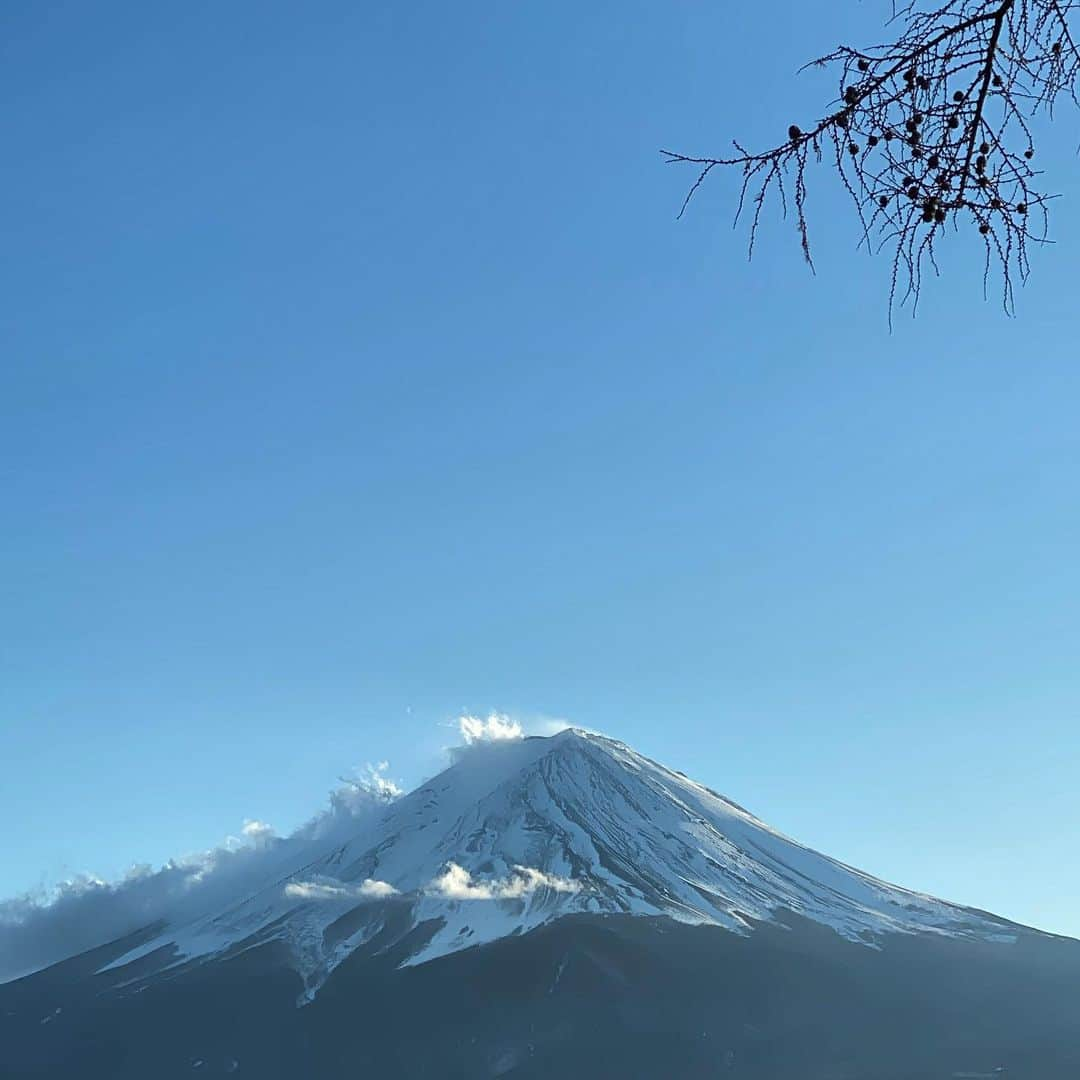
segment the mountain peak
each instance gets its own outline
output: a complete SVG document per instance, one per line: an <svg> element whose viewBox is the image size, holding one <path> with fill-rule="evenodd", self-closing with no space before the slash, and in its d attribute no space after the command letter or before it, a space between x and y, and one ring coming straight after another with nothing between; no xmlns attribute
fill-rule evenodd
<svg viewBox="0 0 1080 1080"><path fill-rule="evenodd" d="M195 924L173 928L109 965L122 966L164 946L174 962L210 957L246 944L280 938L288 944L312 994L343 959L394 924L404 945L403 963L410 965L530 930L570 914L656 916L747 933L757 924L783 920L788 912L828 926L842 937L866 943L893 932L997 939L1015 934L1012 924L882 882L781 835L730 800L610 738L576 727L552 735L475 744L442 772L356 827L354 836L328 850L311 847L259 889Z"/></svg>

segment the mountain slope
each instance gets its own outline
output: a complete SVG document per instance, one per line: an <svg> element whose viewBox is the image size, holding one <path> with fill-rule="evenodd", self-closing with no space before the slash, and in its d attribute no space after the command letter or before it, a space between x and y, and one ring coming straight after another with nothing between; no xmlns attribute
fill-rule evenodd
<svg viewBox="0 0 1080 1080"><path fill-rule="evenodd" d="M930 933L1013 941L1019 928L1000 919L887 884L785 838L729 800L607 738L570 729L555 736L480 747L367 823L346 843L328 851L308 850L253 894L189 926L171 927L113 963L116 967L163 949L175 960L212 957L249 942L279 939L287 943L312 995L340 961L385 926L390 909L408 934L423 926L406 963L416 963L528 930L570 913L658 915L740 931L786 910L831 927L843 937L869 942L886 933Z"/></svg>
<svg viewBox="0 0 1080 1080"><path fill-rule="evenodd" d="M236 1072L265 1077L359 1075L373 1069L392 1076L707 1076L790 1077L927 1077L994 1070L1001 1062L1032 1080L1076 1075L1080 1062L1080 945L879 881L784 837L734 803L608 738L569 730L556 736L475 747L442 774L358 824L353 834L272 853L264 880L187 925L155 925L0 989L0 1061L16 1076L164 1076Z"/></svg>

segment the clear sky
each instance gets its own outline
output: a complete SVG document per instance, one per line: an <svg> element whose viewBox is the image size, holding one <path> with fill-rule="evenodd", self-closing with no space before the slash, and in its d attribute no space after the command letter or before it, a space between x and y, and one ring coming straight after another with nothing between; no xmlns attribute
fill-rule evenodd
<svg viewBox="0 0 1080 1080"><path fill-rule="evenodd" d="M88 870L107 875L212 845L256 816L285 831L318 810L340 773L383 758L406 785L433 771L459 711L501 709L537 726L553 716L606 732L728 794L789 834L881 876L1047 928L1080 935L1080 558L1080 383L1076 323L1080 198L1075 114L1039 153L1063 199L1014 321L982 299L979 266L954 244L916 319L886 329L887 262L856 254L854 223L825 173L812 180L818 276L803 268L792 228L769 215L753 264L730 224L735 179L721 178L676 222L688 175L660 164L659 147L718 152L732 135L768 142L818 114L825 84L794 68L844 39L877 40L888 3L545 2L106 3L8 3L0 17L3 165L0 264L0 897Z"/></svg>

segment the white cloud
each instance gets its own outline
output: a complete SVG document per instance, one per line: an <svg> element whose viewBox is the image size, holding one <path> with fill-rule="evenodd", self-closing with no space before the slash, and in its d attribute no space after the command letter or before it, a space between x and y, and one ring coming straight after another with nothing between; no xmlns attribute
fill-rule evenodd
<svg viewBox="0 0 1080 1080"><path fill-rule="evenodd" d="M491 885L474 884L469 872L457 864L450 862L444 874L432 881L427 891L451 899L459 900L474 899L492 899Z"/></svg>
<svg viewBox="0 0 1080 1080"><path fill-rule="evenodd" d="M461 736L466 746L482 743L502 742L520 740L525 736L520 723L506 715L492 712L485 719L469 715L462 715L458 721Z"/></svg>
<svg viewBox="0 0 1080 1080"><path fill-rule="evenodd" d="M404 790L394 781L385 775L389 768L389 763L384 760L375 765L367 764L361 774L361 782L380 799L390 802L404 794Z"/></svg>
<svg viewBox="0 0 1080 1080"><path fill-rule="evenodd" d="M367 763L362 769L356 769L353 776L340 777L341 786L331 792L329 818L350 818L398 799L404 792L400 785L385 775L389 768L388 762L382 761L376 764Z"/></svg>
<svg viewBox="0 0 1080 1080"><path fill-rule="evenodd" d="M276 836L274 828L268 824L255 819L246 819L242 831L243 836L253 844L258 846L271 842Z"/></svg>
<svg viewBox="0 0 1080 1080"><path fill-rule="evenodd" d="M520 866L515 866L513 876L499 886L501 897L510 897L529 894L543 887L559 893L577 893L580 889L580 884L570 879L547 874L537 869Z"/></svg>
<svg viewBox="0 0 1080 1080"><path fill-rule="evenodd" d="M512 874L505 878L480 881L474 879L468 870L453 862L449 862L444 873L430 883L426 891L430 894L453 900L499 900L520 898L542 888L564 893L575 893L580 890L580 885L572 880L545 873L537 869L520 866L514 866Z"/></svg>
<svg viewBox="0 0 1080 1080"><path fill-rule="evenodd" d="M274 884L296 866L295 857L315 842L329 846L354 836L358 822L383 810L402 790L386 776L388 765L384 761L360 771L330 794L329 806L290 835L280 838L264 821L247 819L239 837L228 837L218 848L173 860L156 869L146 865L135 866L120 880L108 882L89 874L76 875L51 888L0 901L0 982L18 977L159 922L179 923L201 918L240 893L251 893ZM386 883L374 882L364 897L373 898Z"/></svg>
<svg viewBox="0 0 1080 1080"><path fill-rule="evenodd" d="M335 879L321 879L303 882L291 882L285 886L284 892L287 897L305 900L328 900L383 899L397 894L398 890L386 882L367 878L360 884L342 882Z"/></svg>

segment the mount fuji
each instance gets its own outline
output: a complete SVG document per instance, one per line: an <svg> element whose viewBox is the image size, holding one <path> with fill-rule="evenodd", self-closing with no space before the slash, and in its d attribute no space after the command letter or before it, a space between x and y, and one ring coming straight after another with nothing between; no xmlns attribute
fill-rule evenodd
<svg viewBox="0 0 1080 1080"><path fill-rule="evenodd" d="M436 778L355 821L348 834L318 835L269 849L256 879L207 909L141 926L117 939L0 987L0 1076L113 1078L236 1075L262 1077L591 1077L920 1078L960 1076L1075 1077L1080 1074L1080 944L880 881L785 837L730 800L612 739L572 729L550 736L476 745Z"/></svg>

